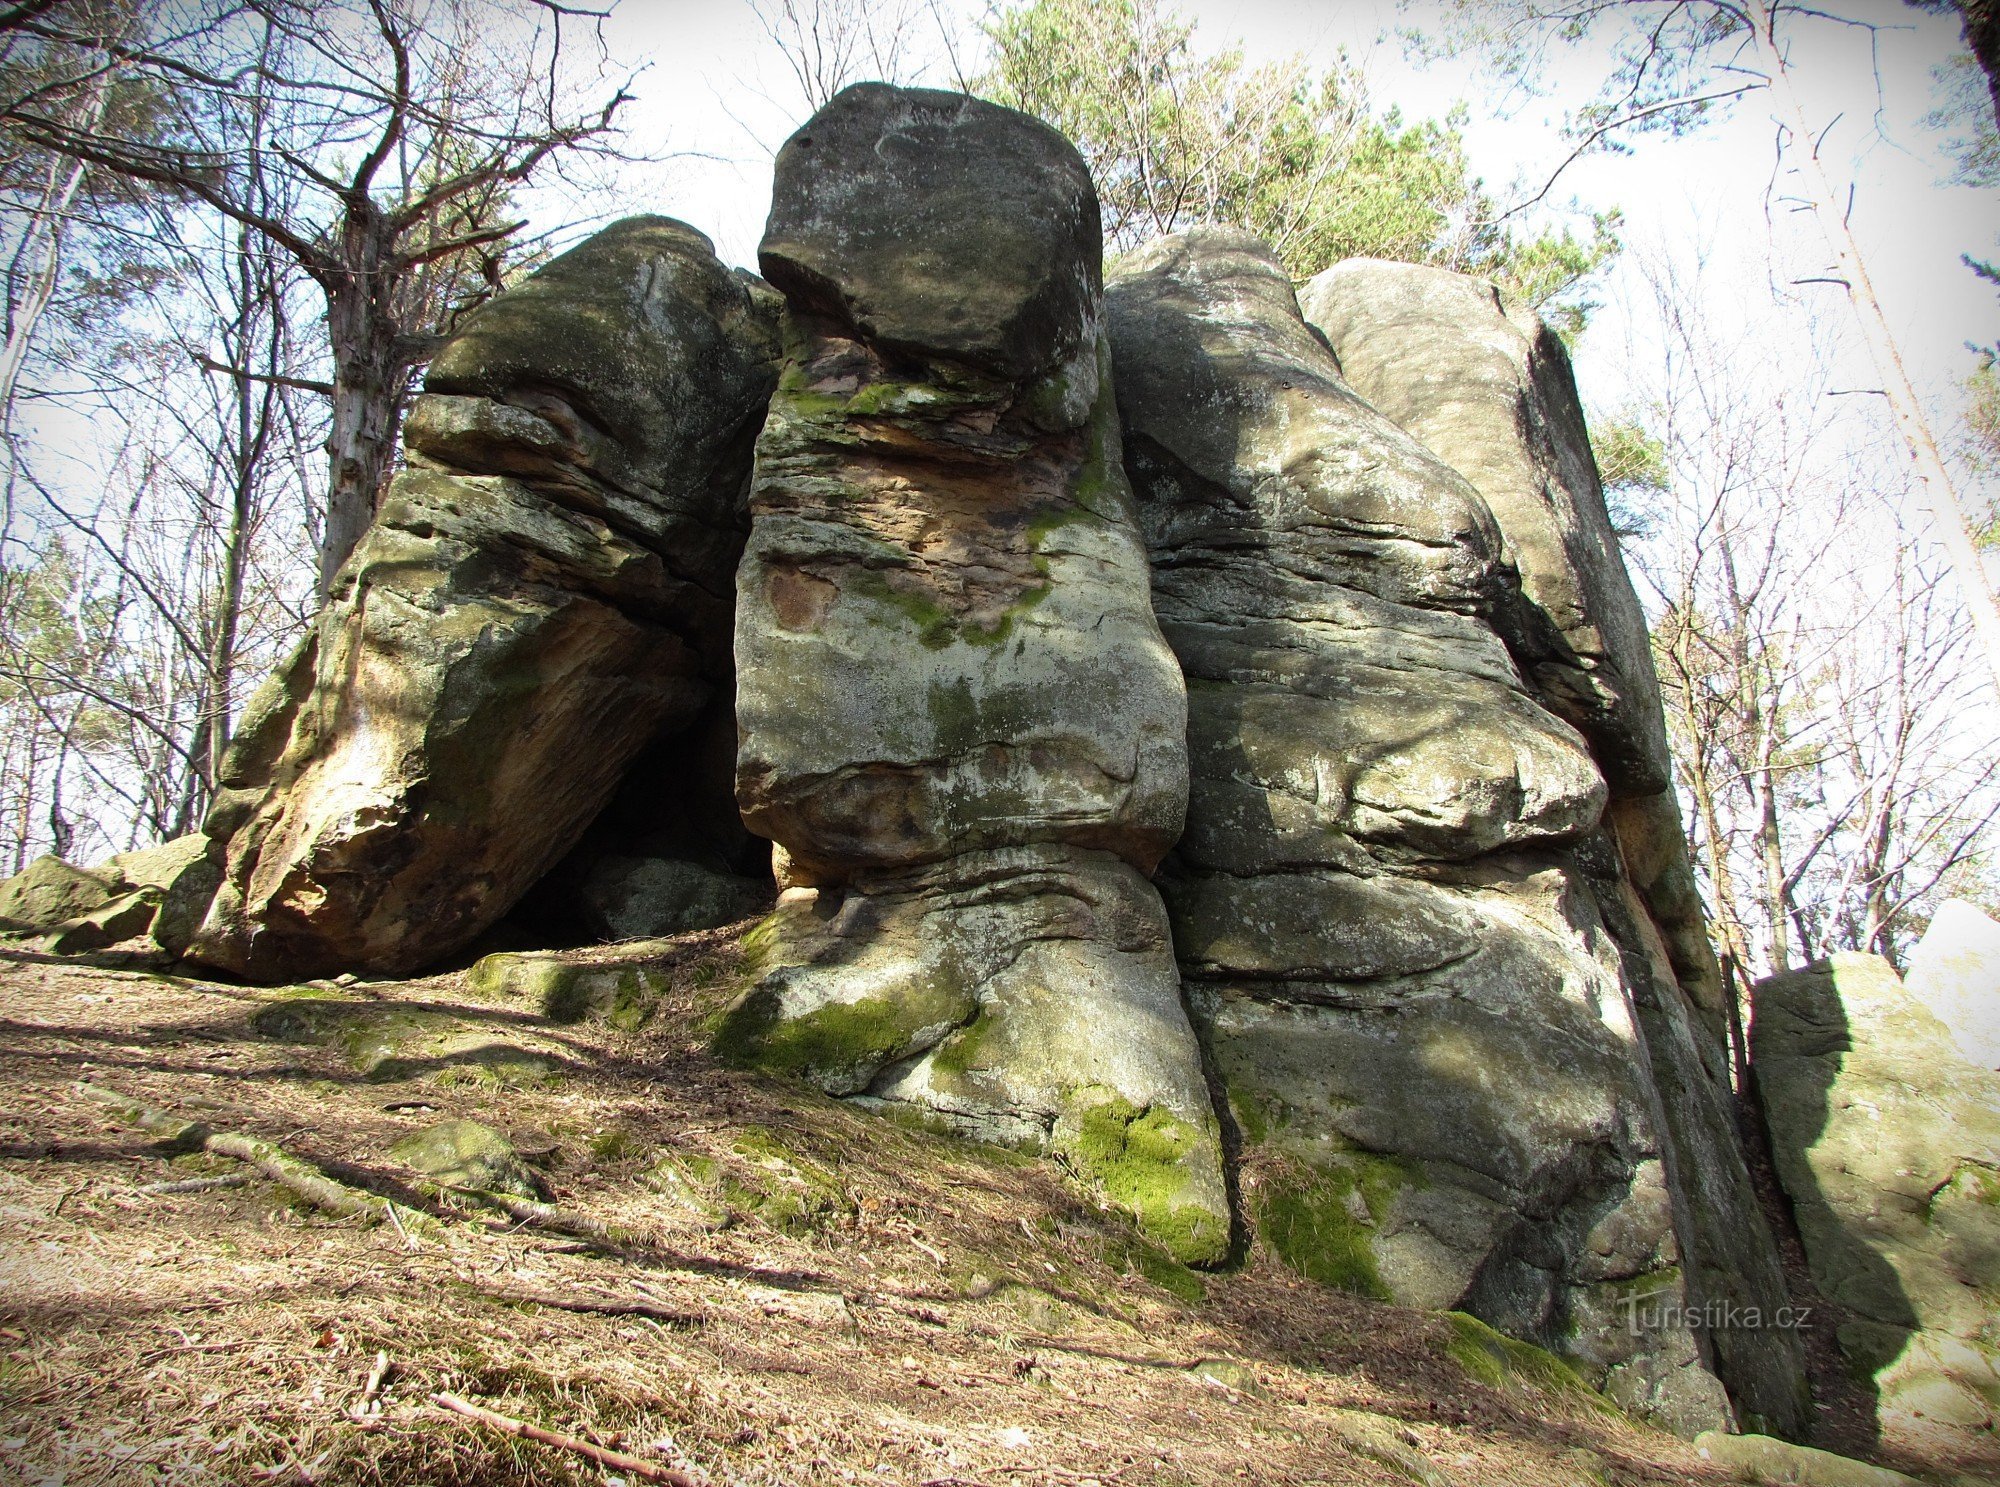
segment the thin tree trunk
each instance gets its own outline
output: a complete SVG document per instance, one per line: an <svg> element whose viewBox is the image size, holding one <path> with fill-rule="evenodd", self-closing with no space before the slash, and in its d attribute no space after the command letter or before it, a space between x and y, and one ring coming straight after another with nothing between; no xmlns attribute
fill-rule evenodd
<svg viewBox="0 0 2000 1487"><path fill-rule="evenodd" d="M329 451L331 477L320 554L320 599L325 600L335 575L372 520L379 496L391 469L404 370L396 355L394 330L371 302L365 285L329 297L331 337L335 368Z"/></svg>
<svg viewBox="0 0 2000 1487"><path fill-rule="evenodd" d="M1775 44L1771 0L1748 0L1753 43L1782 115L1804 157L1803 176L1813 196L1813 208L1877 370L1897 428L1909 450L1938 541L1955 574L1993 681L2000 697L2000 605L1989 582L1960 499L1908 374L1850 225L1847 210L1819 154L1816 135L1794 87L1781 49Z"/></svg>

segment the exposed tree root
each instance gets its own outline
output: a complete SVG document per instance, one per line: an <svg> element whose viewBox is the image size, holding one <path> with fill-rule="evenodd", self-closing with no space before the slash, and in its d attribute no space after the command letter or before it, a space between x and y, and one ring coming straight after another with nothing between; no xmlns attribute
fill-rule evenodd
<svg viewBox="0 0 2000 1487"><path fill-rule="evenodd" d="M320 1210L342 1218L358 1218L369 1225L388 1218L388 1201L338 1182L316 1167L264 1139L239 1133L215 1131L202 1122L188 1119L105 1088L78 1081L74 1088L79 1096L101 1106L126 1124L142 1129L168 1143L206 1151L246 1163Z"/></svg>

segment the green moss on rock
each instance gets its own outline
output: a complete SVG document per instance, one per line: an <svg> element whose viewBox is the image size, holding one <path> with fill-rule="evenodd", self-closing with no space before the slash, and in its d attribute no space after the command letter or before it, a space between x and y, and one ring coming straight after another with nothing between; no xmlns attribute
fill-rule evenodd
<svg viewBox="0 0 2000 1487"><path fill-rule="evenodd" d="M1196 1184L1192 1167L1207 1155L1212 1142L1200 1128L1159 1106L1143 1109L1116 1095L1089 1101L1077 1114L1072 1133L1058 1135L1056 1147L1063 1159L1114 1203L1132 1213L1144 1231L1182 1264L1217 1264L1227 1256L1229 1242L1229 1217L1195 1198Z"/></svg>
<svg viewBox="0 0 2000 1487"><path fill-rule="evenodd" d="M1526 1342L1506 1336L1470 1314L1454 1311L1443 1314L1452 1331L1445 1353L1473 1379L1494 1388L1511 1389L1532 1388L1552 1396L1581 1403L1607 1413L1617 1413L1617 1407L1589 1385L1571 1364L1554 1354Z"/></svg>
<svg viewBox="0 0 2000 1487"><path fill-rule="evenodd" d="M1333 1164L1288 1166L1269 1176L1260 1186L1257 1199L1257 1230L1283 1262L1302 1275L1335 1288L1378 1300L1393 1299L1379 1273L1373 1247L1376 1230L1402 1189L1423 1184L1423 1176L1395 1159L1363 1153L1349 1153Z"/></svg>

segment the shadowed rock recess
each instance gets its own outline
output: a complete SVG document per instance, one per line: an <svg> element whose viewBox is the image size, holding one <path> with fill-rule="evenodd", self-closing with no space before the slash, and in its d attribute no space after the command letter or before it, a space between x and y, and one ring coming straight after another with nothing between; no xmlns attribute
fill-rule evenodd
<svg viewBox="0 0 2000 1487"><path fill-rule="evenodd" d="M1612 535L1563 345L1485 283L1427 268L1356 260L1326 271L1299 296L1264 243L1216 228L1160 240L1102 273L1098 202L1078 151L1040 121L969 97L863 83L840 94L780 152L760 279L723 268L699 232L657 216L615 224L481 309L436 360L404 427L406 463L304 644L248 709L203 835L85 871L48 859L0 889L0 928L59 951L142 945L266 982L444 964L507 915L514 944L670 935L779 905L746 933L744 983L708 1029L719 1055L912 1120L1052 1154L1189 1264L1218 1265L1257 1242L1309 1277L1378 1298L1460 1311L1563 1356L1621 1403L1685 1434L1733 1421L1795 1435L1808 1424L1801 1347L1732 1119L1721 985L1686 852L1643 618ZM1875 1325L1987 1347L1985 1333L1855 1304ZM546 978L547 956L491 959L482 976ZM1987 1205L1991 1152L1970 1153L1966 1192Z"/></svg>
<svg viewBox="0 0 2000 1487"><path fill-rule="evenodd" d="M692 722L729 678L730 577L742 539L740 499L751 443L774 373L749 294L695 230L664 218L632 218L605 230L480 311L436 358L403 430L406 462L302 647L255 699L229 752L206 831L224 853L224 879L190 952L193 959L259 980L421 969L466 945L502 915L570 846L611 797L642 748Z"/></svg>

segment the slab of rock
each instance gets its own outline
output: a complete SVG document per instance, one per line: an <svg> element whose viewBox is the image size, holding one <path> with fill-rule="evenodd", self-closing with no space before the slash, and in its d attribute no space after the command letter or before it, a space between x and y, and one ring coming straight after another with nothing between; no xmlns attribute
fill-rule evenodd
<svg viewBox="0 0 2000 1487"><path fill-rule="evenodd" d="M1152 244L1114 265L1108 299L1127 454L1154 563L1156 608L1190 680L1189 825L1164 883L1183 969L1214 1058L1252 1147L1251 1219L1305 1273L1413 1305L1464 1308L1579 1359L1619 1398L1685 1430L1715 1423L1727 1410L1685 1327L1671 1323L1635 1338L1618 1303L1635 1289L1680 1289L1651 1101L1615 946L1566 847L1597 828L1607 791L1582 737L1536 701L1490 618L1510 587L1501 535L1477 490L1351 391L1268 246L1237 232L1206 228Z"/></svg>
<svg viewBox="0 0 2000 1487"><path fill-rule="evenodd" d="M532 1200L546 1196L541 1182L501 1131L473 1120L455 1120L439 1123L397 1141L390 1147L391 1156L443 1186L509 1194Z"/></svg>
<svg viewBox="0 0 2000 1487"><path fill-rule="evenodd" d="M117 946L132 949L137 956L169 961L184 951L198 926L221 877L213 842L198 832L116 856L86 870L49 855L38 859L20 874L0 884L0 933L39 935L41 948L56 954L89 953Z"/></svg>
<svg viewBox="0 0 2000 1487"><path fill-rule="evenodd" d="M601 811L642 749L694 721L729 680L729 581L744 530L740 501L755 431L773 378L767 329L745 284L721 265L700 233L665 218L632 218L606 229L482 309L437 357L403 430L408 467L396 480L302 647L251 704L227 757L206 830L223 846L224 878L190 957L255 980L288 980L348 970L402 975L470 944L554 864Z"/></svg>
<svg viewBox="0 0 2000 1487"><path fill-rule="evenodd" d="M1146 876L1180 832L1186 790L1185 691L1150 609L1145 548L1133 518L1101 343L1098 208L1083 162L1066 140L1032 118L964 96L866 84L844 91L781 151L762 268L787 295L785 366L757 452L752 533L738 576L738 800L746 822L781 848L780 910L752 939L754 982L716 1030L731 1058L804 1075L836 1094L917 1107L968 1132L1050 1149L1122 1204L1184 1261L1219 1261L1229 1242L1218 1130L1181 999L1162 906Z"/></svg>
<svg viewBox="0 0 2000 1487"><path fill-rule="evenodd" d="M1793 1484L1797 1487L1907 1487L1916 1487L1917 1479L1902 1473L1831 1453L1756 1434L1734 1435L1707 1431L1693 1441L1698 1454L1751 1483Z"/></svg>
<svg viewBox="0 0 2000 1487"><path fill-rule="evenodd" d="M1946 1028L1879 957L1845 953L1810 967L1767 979L1756 986L1753 1059L1777 1171L1792 1206L1815 1283L1846 1318L1837 1332L1855 1370L1873 1378L1883 1435L1914 1440L1941 1429L2000 1469L1992 1433L2000 1416L2000 1075L1964 1060Z"/></svg>
<svg viewBox="0 0 2000 1487"><path fill-rule="evenodd" d="M1348 385L1472 483L1498 521L1536 624L1499 614L1541 700L1588 736L1602 768L1621 794L1649 794L1665 789L1673 776L1644 619L1607 516L1565 347L1533 311L1512 310L1485 280L1422 265L1353 258L1320 273L1300 295L1304 316L1327 335Z"/></svg>
<svg viewBox="0 0 2000 1487"><path fill-rule="evenodd" d="M2000 923L1963 900L1948 900L1940 906L1911 956L1906 983L1909 992L1943 1024L1964 1060L1984 1069L2000 1070Z"/></svg>
<svg viewBox="0 0 2000 1487"><path fill-rule="evenodd" d="M107 873L80 868L49 854L35 859L21 872L0 883L0 931L22 934L49 932L67 921L103 907L121 892L121 881Z"/></svg>

